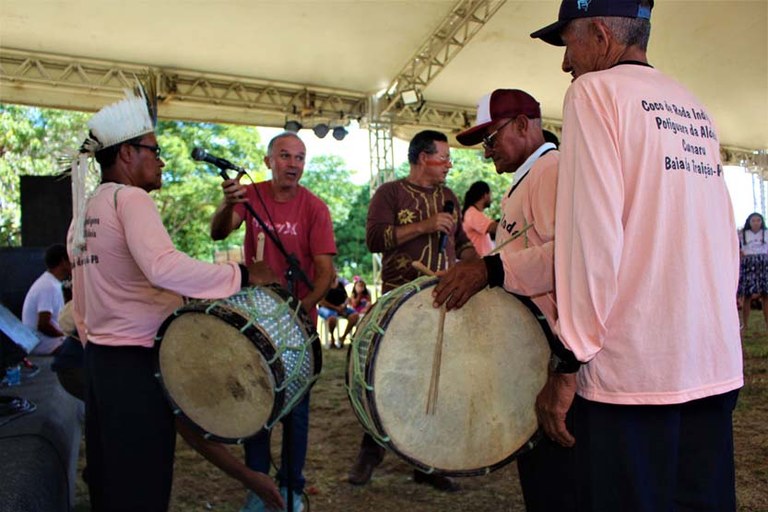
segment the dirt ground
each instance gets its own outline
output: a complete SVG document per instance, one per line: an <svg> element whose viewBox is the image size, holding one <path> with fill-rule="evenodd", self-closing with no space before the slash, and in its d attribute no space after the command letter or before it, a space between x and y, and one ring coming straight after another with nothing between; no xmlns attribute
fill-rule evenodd
<svg viewBox="0 0 768 512"><path fill-rule="evenodd" d="M384 462L376 471L370 484L364 487L356 487L346 483L346 474L356 455L362 431L349 405L344 386L344 364L346 350L324 350L324 371L312 392L310 423L310 445L306 470L308 502L305 510L315 512L359 511L394 512L410 511L427 512L489 511L516 512L524 510L515 464L511 464L487 476L458 479L463 489L459 493L447 494L413 482L411 468L392 454L387 455ZM746 384L741 393L734 420L737 480L738 510L742 512L768 512L768 335L756 311L744 336ZM245 491L239 484L208 463L179 438L171 508L173 512L200 511L238 511L244 500ZM79 481L76 512L89 511L86 489ZM279 427L273 435L273 455L279 455ZM241 448L234 446L232 450L241 455Z"/></svg>

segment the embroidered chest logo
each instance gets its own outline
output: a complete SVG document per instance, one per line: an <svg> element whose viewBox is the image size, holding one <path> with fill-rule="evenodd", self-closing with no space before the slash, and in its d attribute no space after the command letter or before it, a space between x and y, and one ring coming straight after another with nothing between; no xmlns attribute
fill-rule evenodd
<svg viewBox="0 0 768 512"><path fill-rule="evenodd" d="M415 213L407 209L403 209L398 212L398 221L400 225L409 224L413 223L415 219Z"/></svg>

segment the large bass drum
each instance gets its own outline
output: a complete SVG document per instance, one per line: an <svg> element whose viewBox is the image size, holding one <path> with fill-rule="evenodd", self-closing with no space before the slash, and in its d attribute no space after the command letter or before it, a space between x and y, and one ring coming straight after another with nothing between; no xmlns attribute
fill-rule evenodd
<svg viewBox="0 0 768 512"><path fill-rule="evenodd" d="M298 301L278 285L245 289L229 298L213 301L194 301L180 308L165 321L158 332L157 375L175 412L183 416L209 438L228 443L239 443L265 429L269 429L295 406L313 385L321 370L321 348L316 332Z"/></svg>
<svg viewBox="0 0 768 512"><path fill-rule="evenodd" d="M346 379L349 399L360 422L376 441L423 471L455 476L468 476L484 474L501 467L532 446L538 430L534 401L547 379L550 330L543 316L529 299L512 295L499 288L485 289L474 296L460 309L444 313L433 307L432 290L438 279L423 277L386 294L374 305L358 326L348 356Z"/></svg>

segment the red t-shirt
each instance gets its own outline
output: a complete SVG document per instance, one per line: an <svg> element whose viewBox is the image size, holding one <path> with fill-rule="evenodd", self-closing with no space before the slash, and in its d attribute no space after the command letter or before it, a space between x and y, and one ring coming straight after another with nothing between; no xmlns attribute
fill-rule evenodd
<svg viewBox="0 0 768 512"><path fill-rule="evenodd" d="M314 282L315 272L313 257L317 255L327 254L334 255L337 251L335 243L332 223L329 210L325 203L306 188L299 186L296 196L287 202L279 202L274 199L270 180L246 186L247 197L251 205L264 222L278 237L288 253L296 255L300 266L310 280ZM246 262L252 262L257 255L258 234L264 230L246 209L244 204L237 204L234 211L246 222L246 234L244 248ZM287 287L285 275L288 265L283 255L269 236L264 236L263 259L281 279L281 283ZM302 299L310 292L305 283L299 282L297 297Z"/></svg>

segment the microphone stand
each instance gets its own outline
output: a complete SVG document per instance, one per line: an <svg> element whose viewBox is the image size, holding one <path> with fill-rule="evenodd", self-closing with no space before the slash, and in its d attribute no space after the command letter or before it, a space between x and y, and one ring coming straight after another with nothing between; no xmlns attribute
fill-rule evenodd
<svg viewBox="0 0 768 512"><path fill-rule="evenodd" d="M293 254L289 254L273 230L268 229L266 224L249 202L244 202L246 209L258 223L264 232L276 246L285 259L288 265L285 275L289 290L298 302L298 287L299 281L304 282L311 291L315 288L301 268L297 257ZM286 477L287 511L294 512L293 485L291 480L292 460L291 438L292 434L292 412L283 418L283 442L285 446L284 452L287 460L282 462L287 473ZM226 181L230 179L225 169L220 169L219 175Z"/></svg>
<svg viewBox="0 0 768 512"><path fill-rule="evenodd" d="M293 254L289 254L282 243L272 229L271 231L249 202L244 203L246 209L257 222L265 233L276 246L288 265L285 275L288 289L294 296L298 300L297 294L299 281L303 282L310 290L314 290L314 286L308 278L301 268L297 257ZM226 181L230 179L225 169L220 169L219 175Z"/></svg>

